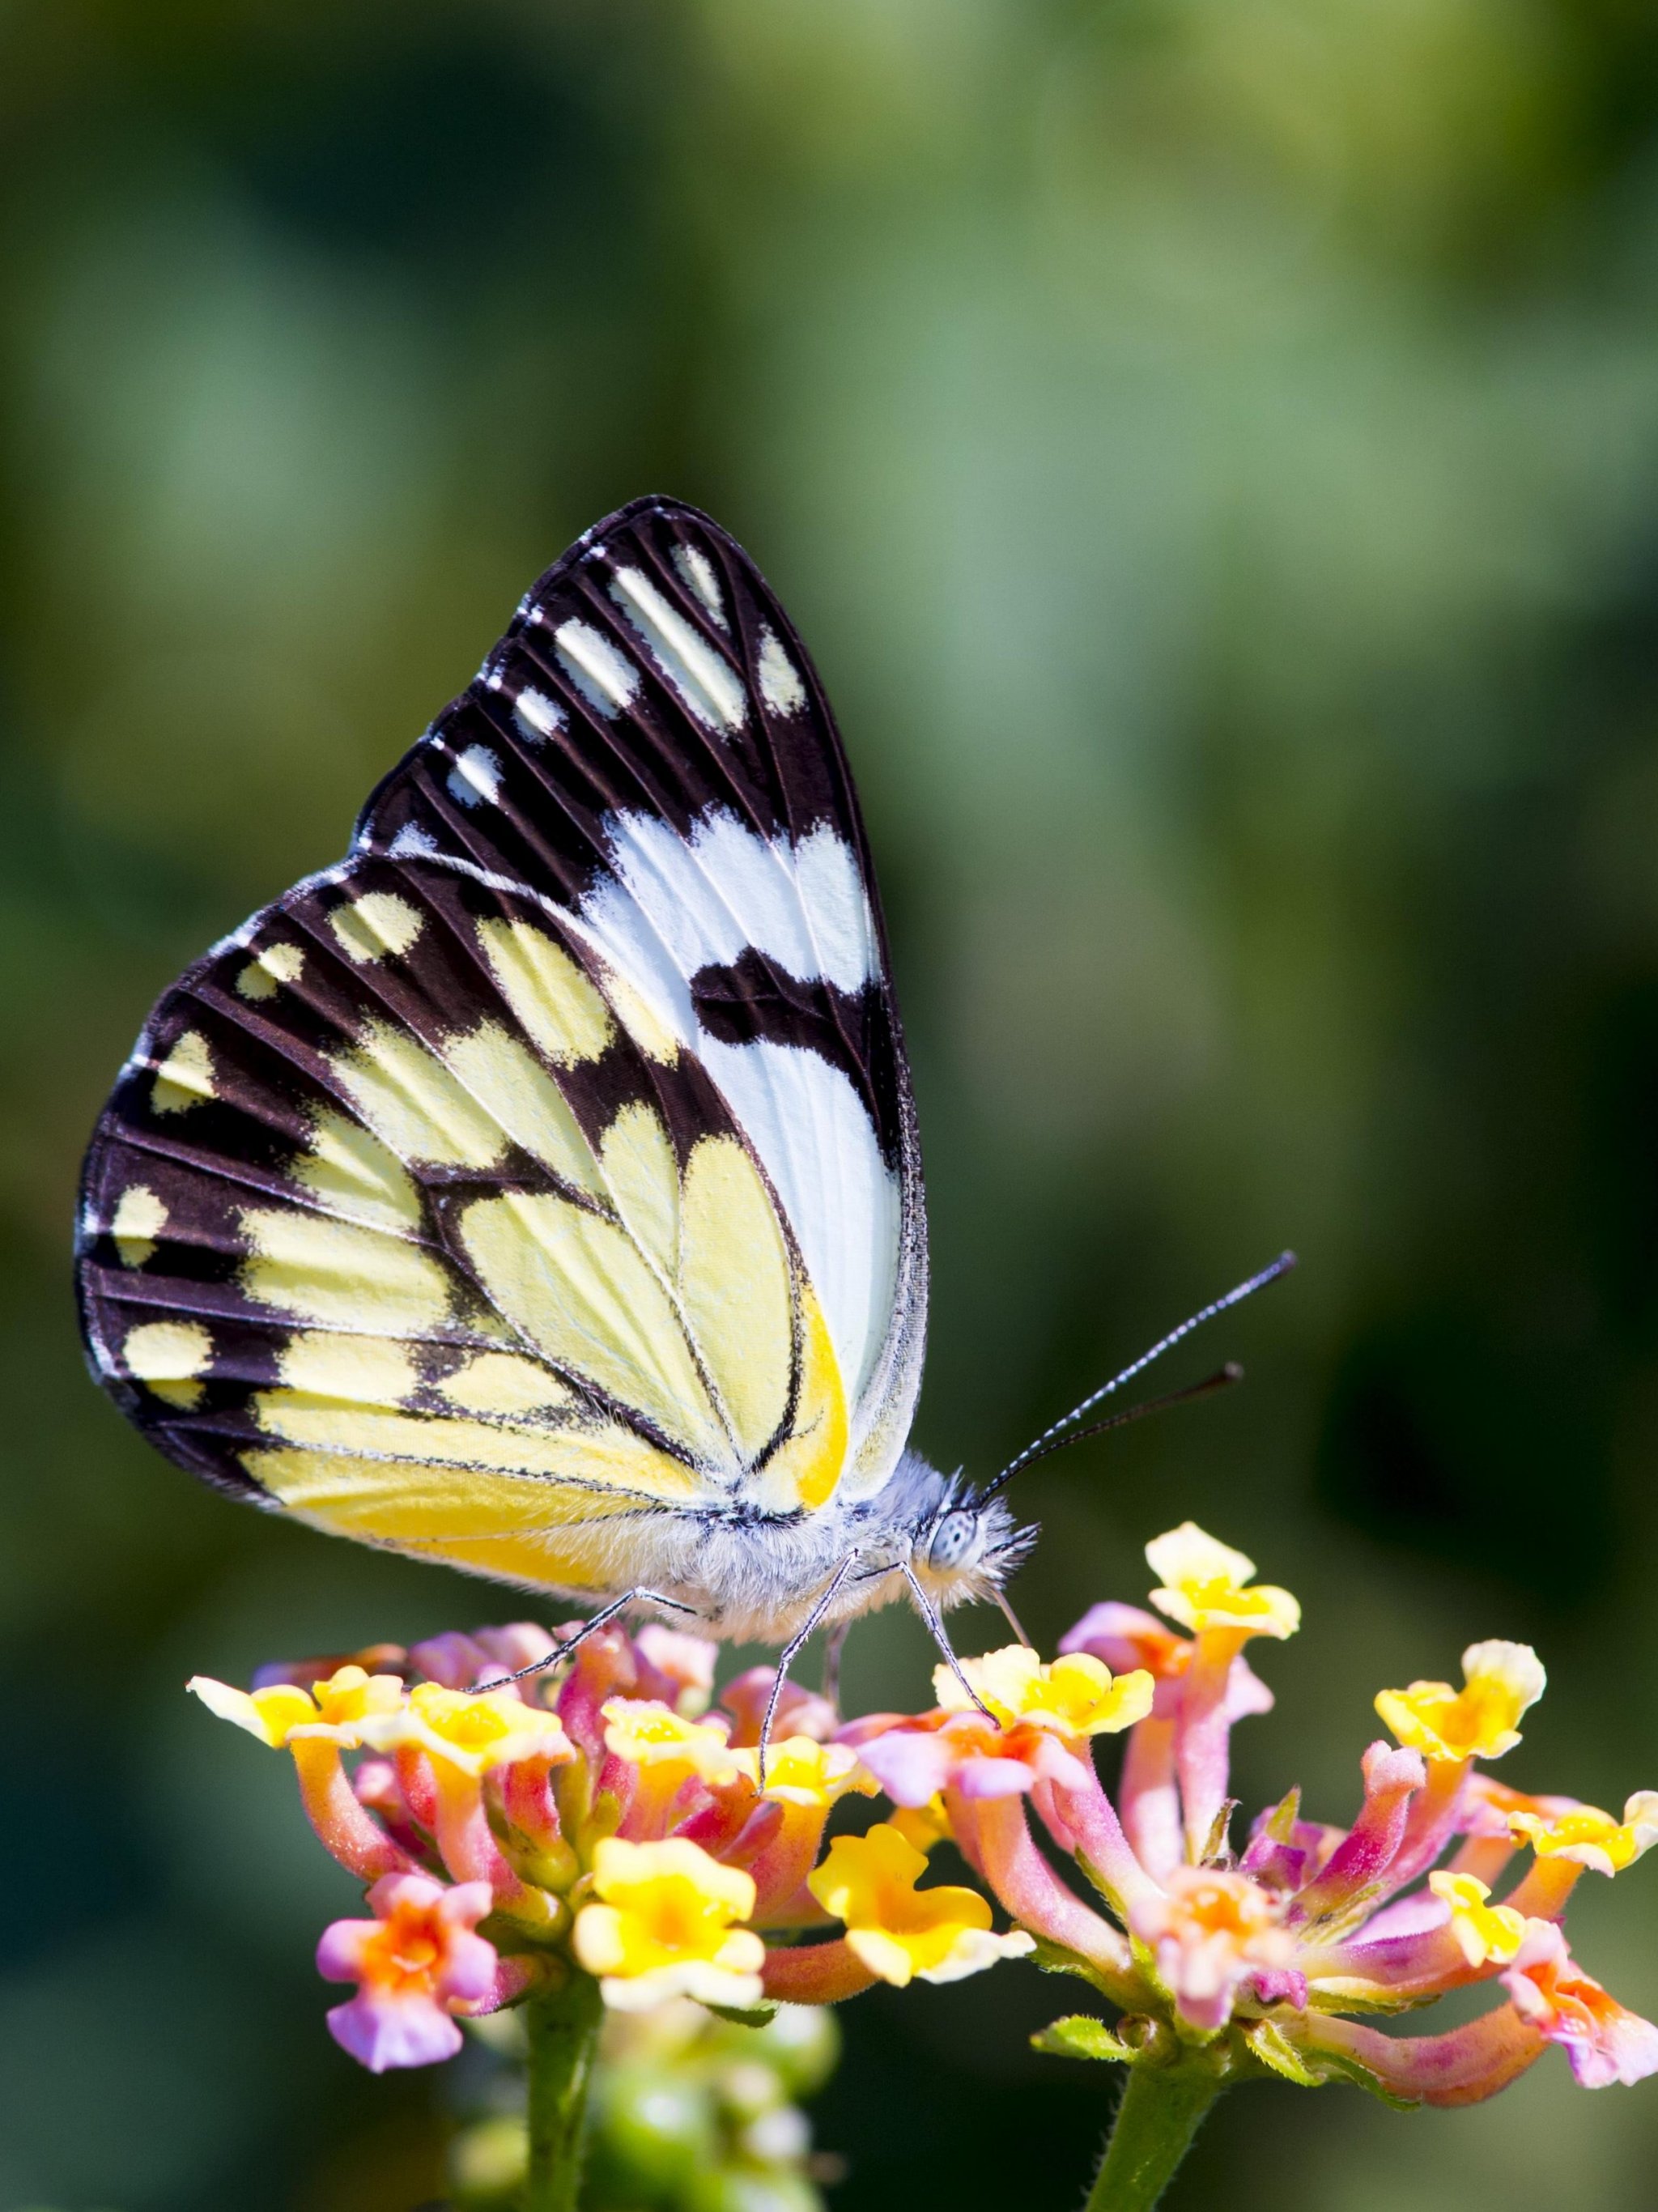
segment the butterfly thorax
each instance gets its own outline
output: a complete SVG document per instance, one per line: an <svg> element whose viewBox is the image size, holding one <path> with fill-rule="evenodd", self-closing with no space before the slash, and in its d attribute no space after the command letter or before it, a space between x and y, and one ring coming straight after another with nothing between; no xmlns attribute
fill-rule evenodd
<svg viewBox="0 0 1658 2212"><path fill-rule="evenodd" d="M856 1560L823 1619L824 1626L851 1620L908 1595L907 1566L939 1610L993 1595L1027 1554L1037 1531L1018 1526L999 1500L976 1509L958 1484L907 1450L885 1485L871 1497L842 1504L834 1498L814 1512L770 1516L741 1505L703 1510L635 1532L628 1550L629 1579L693 1610L702 1631L726 1639L782 1644L799 1629L844 1562Z"/></svg>

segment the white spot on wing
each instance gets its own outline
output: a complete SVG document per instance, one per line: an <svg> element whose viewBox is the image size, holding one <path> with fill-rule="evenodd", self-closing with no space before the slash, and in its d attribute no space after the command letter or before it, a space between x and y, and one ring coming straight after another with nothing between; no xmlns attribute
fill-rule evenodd
<svg viewBox="0 0 1658 2212"><path fill-rule="evenodd" d="M807 696L803 681L777 636L768 627L762 629L757 677L763 702L775 713L786 716L799 713L806 704Z"/></svg>
<svg viewBox="0 0 1658 2212"><path fill-rule="evenodd" d="M671 556L674 566L689 589L697 597L715 623L722 629L728 628L719 583L713 564L700 547L683 544L674 547Z"/></svg>
<svg viewBox="0 0 1658 2212"><path fill-rule="evenodd" d="M564 727L567 719L564 710L554 701L537 690L526 687L519 692L513 703L513 718L524 737L531 744L541 744Z"/></svg>
<svg viewBox="0 0 1658 2212"><path fill-rule="evenodd" d="M611 719L635 698L641 684L639 671L596 628L574 618L561 624L554 633L556 653L573 684L601 714Z"/></svg>
<svg viewBox="0 0 1658 2212"><path fill-rule="evenodd" d="M414 823L405 823L397 833L387 849L392 857L408 858L436 854L440 849L436 841L424 828Z"/></svg>
<svg viewBox="0 0 1658 2212"><path fill-rule="evenodd" d="M498 802L502 769L499 757L481 744L468 747L457 757L446 781L449 792L458 803L469 807L476 807L481 799L492 804Z"/></svg>
<svg viewBox="0 0 1658 2212"><path fill-rule="evenodd" d="M725 661L669 604L641 570L629 566L616 570L610 593L650 652L654 662L687 708L705 726L736 731L746 720L746 699L743 684Z"/></svg>
<svg viewBox="0 0 1658 2212"><path fill-rule="evenodd" d="M878 959L873 918L856 855L829 824L822 824L793 849L793 868L817 949L822 975L842 989L853 994L878 972Z"/></svg>

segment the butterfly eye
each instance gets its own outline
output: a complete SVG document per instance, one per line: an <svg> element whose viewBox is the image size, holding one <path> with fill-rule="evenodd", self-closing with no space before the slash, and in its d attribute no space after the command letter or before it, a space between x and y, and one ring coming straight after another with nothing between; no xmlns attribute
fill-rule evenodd
<svg viewBox="0 0 1658 2212"><path fill-rule="evenodd" d="M928 1565L937 1571L952 1571L964 1565L977 1551L980 1535L978 1516L969 1511L957 1509L945 1514L937 1525L928 1547Z"/></svg>

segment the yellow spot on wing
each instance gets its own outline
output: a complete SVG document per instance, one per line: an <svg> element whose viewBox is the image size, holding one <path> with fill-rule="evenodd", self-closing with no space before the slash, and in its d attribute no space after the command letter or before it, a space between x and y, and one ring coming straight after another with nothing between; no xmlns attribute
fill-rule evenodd
<svg viewBox="0 0 1658 2212"><path fill-rule="evenodd" d="M335 1073L361 1115L403 1161L482 1169L497 1165L514 1142L576 1187L596 1194L598 1178L592 1154L562 1093L526 1048L499 1024L489 1022L444 1042L441 1058L411 1033L378 1019L367 1024L355 1047L332 1057Z"/></svg>
<svg viewBox="0 0 1658 2212"><path fill-rule="evenodd" d="M648 1105L635 1102L624 1106L601 1139L600 1163L604 1185L629 1234L671 1280L677 1273L679 1230L679 1178L672 1144L661 1117Z"/></svg>
<svg viewBox="0 0 1658 2212"><path fill-rule="evenodd" d="M498 1024L486 1022L469 1035L452 1039L444 1048L447 1063L511 1139L569 1183L593 1195L598 1191L598 1174L592 1151L562 1092L522 1043Z"/></svg>
<svg viewBox="0 0 1658 2212"><path fill-rule="evenodd" d="M490 1352L478 1355L437 1385L442 1395L465 1411L484 1415L525 1415L578 1404L575 1395L562 1381L533 1361L512 1354Z"/></svg>
<svg viewBox="0 0 1658 2212"><path fill-rule="evenodd" d="M278 1364L282 1381L294 1390L328 1398L382 1406L395 1406L417 1387L420 1378L411 1354L404 1343L383 1338L331 1332L307 1332L294 1336L283 1348Z"/></svg>
<svg viewBox="0 0 1658 2212"><path fill-rule="evenodd" d="M653 1004L616 968L606 966L605 993L616 1018L634 1044L648 1058L662 1065L671 1065L680 1048L680 1039Z"/></svg>
<svg viewBox="0 0 1658 2212"><path fill-rule="evenodd" d="M168 1218L167 1209L157 1194L144 1184L134 1184L121 1194L110 1228L122 1266L130 1268L140 1268L154 1255L156 1240Z"/></svg>
<svg viewBox="0 0 1658 2212"><path fill-rule="evenodd" d="M356 1048L332 1057L335 1073L364 1119L402 1161L483 1169L495 1164L504 1154L507 1139L501 1125L432 1051L410 1032L376 1019L367 1024Z"/></svg>
<svg viewBox="0 0 1658 2212"><path fill-rule="evenodd" d="M325 1108L314 1115L310 1151L288 1170L288 1177L328 1207L375 1226L391 1229L418 1227L422 1218L419 1188L392 1152L369 1132L341 1111Z"/></svg>
<svg viewBox="0 0 1658 2212"><path fill-rule="evenodd" d="M424 916L408 902L392 893L372 892L329 914L329 926L343 950L353 962L361 964L407 953L424 928Z"/></svg>
<svg viewBox="0 0 1658 2212"><path fill-rule="evenodd" d="M302 948L291 943L277 941L263 947L238 975L234 986L239 994L250 1001L270 1000L280 985L295 983L303 969L306 956Z"/></svg>
<svg viewBox="0 0 1658 2212"><path fill-rule="evenodd" d="M241 1281L250 1298L306 1319L350 1329L371 1322L383 1333L418 1333L447 1316L451 1287L444 1267L425 1251L379 1231L293 1209L244 1209L239 1221L252 1255L243 1265Z"/></svg>
<svg viewBox="0 0 1658 2212"><path fill-rule="evenodd" d="M823 1504L835 1490L846 1466L848 1424L844 1388L828 1327L810 1282L800 1285L800 1387L790 1435L765 1466L762 1493L766 1503L779 1510L797 1505L811 1511Z"/></svg>
<svg viewBox="0 0 1658 2212"><path fill-rule="evenodd" d="M744 1456L756 1455L776 1431L786 1411L792 1364L793 1320L788 1255L772 1200L748 1153L734 1138L704 1139L692 1151L685 1170L681 1231L681 1289L688 1328L732 1419Z"/></svg>
<svg viewBox="0 0 1658 2212"><path fill-rule="evenodd" d="M203 1397L203 1385L199 1379L212 1361L212 1343L207 1328L195 1322L161 1322L143 1324L128 1333L122 1347L122 1358L130 1374L145 1383L154 1395L184 1409L193 1407Z"/></svg>
<svg viewBox="0 0 1658 2212"><path fill-rule="evenodd" d="M214 1066L205 1038L198 1031L187 1030L176 1040L166 1060L158 1067L151 1092L151 1105L157 1114L185 1113L199 1103L216 1097Z"/></svg>
<svg viewBox="0 0 1658 2212"><path fill-rule="evenodd" d="M670 1298L621 1228L555 1194L515 1193L476 1200L460 1217L460 1238L493 1304L559 1367L591 1380L610 1397L635 1408L702 1459L720 1464L731 1457Z"/></svg>
<svg viewBox="0 0 1658 2212"><path fill-rule="evenodd" d="M615 1028L604 999L576 962L545 932L523 921L484 921L477 925L480 944L491 973L520 1025L554 1064L565 1066L598 1059L608 1047Z"/></svg>

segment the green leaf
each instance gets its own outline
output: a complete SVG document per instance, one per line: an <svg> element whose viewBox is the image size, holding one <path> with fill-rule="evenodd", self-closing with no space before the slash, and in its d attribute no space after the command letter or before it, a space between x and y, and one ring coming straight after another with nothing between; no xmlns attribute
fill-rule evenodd
<svg viewBox="0 0 1658 2212"><path fill-rule="evenodd" d="M775 2017L778 2008L774 2002L763 2002L753 2008L744 2008L717 2004L708 2004L705 2008L718 2017L734 2025L753 2028L764 2027Z"/></svg>
<svg viewBox="0 0 1658 2212"><path fill-rule="evenodd" d="M1242 2025L1242 2034L1251 2052L1270 2070L1298 2086L1315 2087L1341 2082L1363 2090L1395 2110L1417 2110L1420 2100L1399 2094L1386 2087L1376 2075L1355 2059L1336 2051L1307 2046L1292 2042L1274 2022L1262 2018Z"/></svg>
<svg viewBox="0 0 1658 2212"><path fill-rule="evenodd" d="M1254 2055L1276 2075L1299 2086L1309 2087L1322 2086L1328 2075L1308 2064L1303 2056L1273 2022L1261 2018L1242 2026L1242 2038Z"/></svg>
<svg viewBox="0 0 1658 2212"><path fill-rule="evenodd" d="M1084 1980L1105 1995L1112 1994L1098 1972L1079 1955L1037 1936L1034 1952L1030 1954L1035 1964L1044 1972L1072 1975Z"/></svg>
<svg viewBox="0 0 1658 2212"><path fill-rule="evenodd" d="M1132 2063L1137 2054L1110 2031L1103 2021L1090 2014L1065 2016L1030 2039L1032 2048L1039 2051L1064 2057Z"/></svg>
<svg viewBox="0 0 1658 2212"><path fill-rule="evenodd" d="M1301 1786L1296 1784L1261 1824L1261 1832L1273 1841L1287 1844L1292 1841L1295 1827L1300 1817Z"/></svg>

